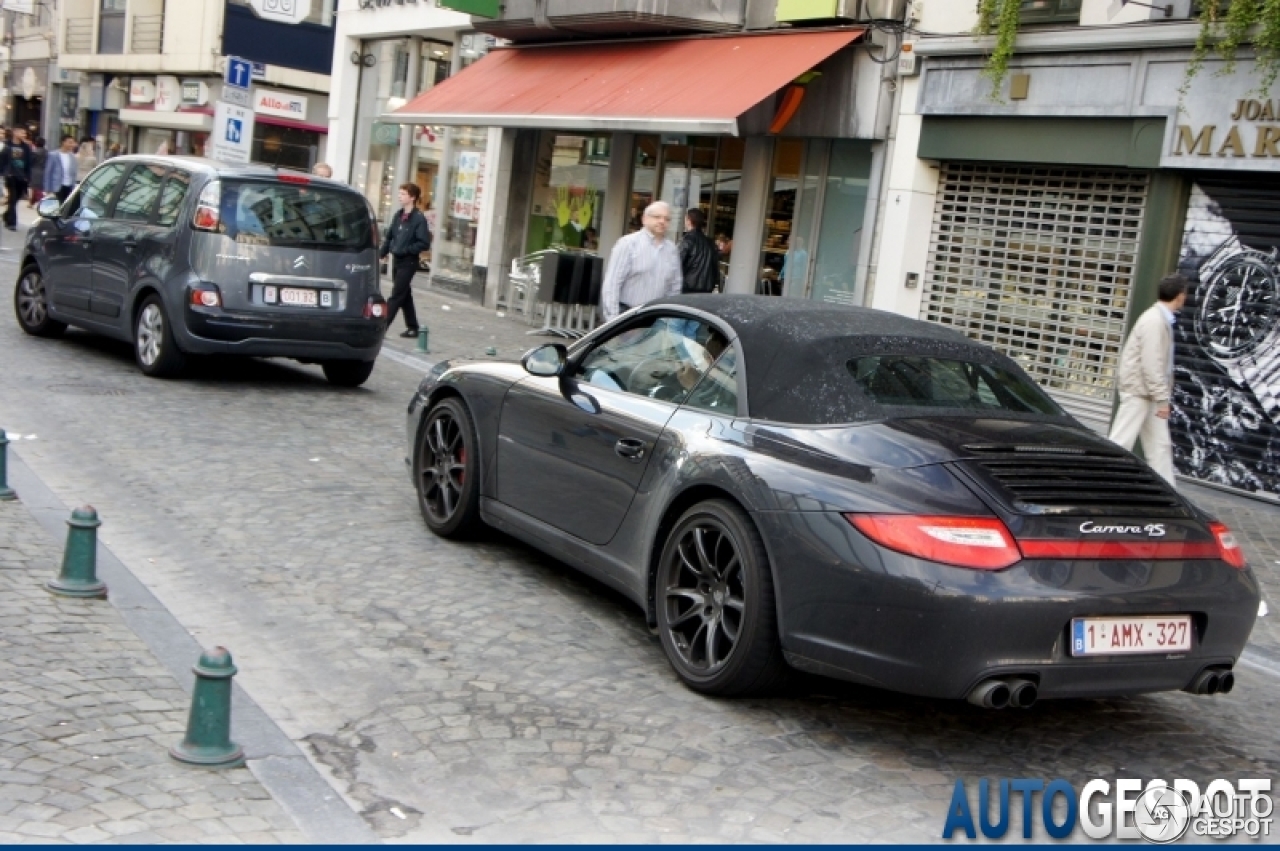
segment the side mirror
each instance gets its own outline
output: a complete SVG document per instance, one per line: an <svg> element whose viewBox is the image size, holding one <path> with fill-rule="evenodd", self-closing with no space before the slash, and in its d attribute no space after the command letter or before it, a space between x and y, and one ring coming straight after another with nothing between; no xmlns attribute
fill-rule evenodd
<svg viewBox="0 0 1280 851"><path fill-rule="evenodd" d="M38 204L36 210L38 215L43 218L56 218L63 204L56 198L43 198Z"/></svg>
<svg viewBox="0 0 1280 851"><path fill-rule="evenodd" d="M548 343L533 349L524 355L521 362L525 370L533 375L541 377L553 377L561 375L567 362L567 351L564 345L556 343Z"/></svg>

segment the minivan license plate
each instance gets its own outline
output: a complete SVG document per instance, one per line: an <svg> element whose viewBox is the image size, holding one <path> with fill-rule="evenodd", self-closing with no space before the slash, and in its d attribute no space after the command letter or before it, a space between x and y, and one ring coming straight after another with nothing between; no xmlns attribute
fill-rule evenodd
<svg viewBox="0 0 1280 851"><path fill-rule="evenodd" d="M318 302L318 296L317 291L309 289L282 287L280 290L280 300L282 304L306 306L317 306Z"/></svg>
<svg viewBox="0 0 1280 851"><path fill-rule="evenodd" d="M1181 653L1192 649L1191 617L1185 615L1097 618L1077 618L1072 621L1071 656L1085 656L1128 654Z"/></svg>

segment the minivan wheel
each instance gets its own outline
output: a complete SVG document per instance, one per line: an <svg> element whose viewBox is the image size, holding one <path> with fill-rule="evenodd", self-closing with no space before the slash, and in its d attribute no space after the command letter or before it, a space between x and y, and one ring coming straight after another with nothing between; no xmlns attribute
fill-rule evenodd
<svg viewBox="0 0 1280 851"><path fill-rule="evenodd" d="M374 368L375 361L332 360L322 362L321 366L327 380L334 385L344 387L357 387L363 384L370 376Z"/></svg>
<svg viewBox="0 0 1280 851"><path fill-rule="evenodd" d="M23 268L15 287L14 298L15 315L22 330L29 335L40 337L53 337L62 334L66 329L66 324L51 318L48 309L48 294L39 268L33 264Z"/></svg>
<svg viewBox="0 0 1280 851"><path fill-rule="evenodd" d="M159 296L151 293L143 302L136 316L134 327L134 341L135 359L141 371L147 376L164 378L178 376L185 364L185 356L177 346L172 329Z"/></svg>
<svg viewBox="0 0 1280 851"><path fill-rule="evenodd" d="M724 500L709 500L694 505L681 516L664 543L656 577L655 602L659 637L672 667L688 687L708 695L733 696L764 693L782 684L788 673L778 638L774 593L767 554L759 534L749 517L737 506Z"/></svg>

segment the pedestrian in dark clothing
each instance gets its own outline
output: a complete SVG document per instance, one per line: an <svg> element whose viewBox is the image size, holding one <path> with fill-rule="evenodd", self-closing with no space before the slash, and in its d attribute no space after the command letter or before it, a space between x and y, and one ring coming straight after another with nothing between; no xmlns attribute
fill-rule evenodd
<svg viewBox="0 0 1280 851"><path fill-rule="evenodd" d="M44 137L36 137L34 146L32 150L32 158L29 207L35 208L45 193L43 187L48 153L45 147L46 143Z"/></svg>
<svg viewBox="0 0 1280 851"><path fill-rule="evenodd" d="M0 175L4 176L8 194L7 203L3 216L4 226L10 231L17 230L17 205L25 196L31 179L32 157L32 150L26 139L26 131L22 128L14 128L11 132L9 141L0 152Z"/></svg>
<svg viewBox="0 0 1280 851"><path fill-rule="evenodd" d="M679 245L679 252L682 274L682 293L710 293L718 288L720 281L720 261L719 252L715 244L704 232L706 217L702 210L694 208L686 213L686 231Z"/></svg>
<svg viewBox="0 0 1280 851"><path fill-rule="evenodd" d="M388 326L394 320L398 311L403 307L406 329L400 337L411 338L418 335L419 327L412 295L412 280L418 269L419 254L431 248L431 234L425 216L416 208L421 191L415 183L405 183L400 187L398 197L400 209L394 216L380 250L380 257L392 256L393 287L388 302Z"/></svg>

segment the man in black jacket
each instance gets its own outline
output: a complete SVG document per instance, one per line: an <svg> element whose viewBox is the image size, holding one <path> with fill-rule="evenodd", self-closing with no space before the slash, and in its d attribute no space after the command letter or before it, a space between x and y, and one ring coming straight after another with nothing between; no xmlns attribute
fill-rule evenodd
<svg viewBox="0 0 1280 851"><path fill-rule="evenodd" d="M412 280L418 268L419 254L431 248L431 234L425 216L416 208L421 191L415 183L405 183L400 187L398 195L400 209L395 215L380 249L380 257L393 256L393 289L388 301L388 327L403 306L406 330L399 335L411 339L419 334L419 327L412 295Z"/></svg>
<svg viewBox="0 0 1280 851"><path fill-rule="evenodd" d="M709 293L714 291L720 284L719 252L714 242L704 234L706 216L699 208L689 209L686 215L686 231L678 248L683 278L682 293Z"/></svg>
<svg viewBox="0 0 1280 851"><path fill-rule="evenodd" d="M16 230L17 220L17 205L25 197L31 178L32 150L26 139L26 130L16 126L11 132L11 138L0 153L0 175L3 175L8 193L8 201L3 216L4 225L10 231Z"/></svg>

